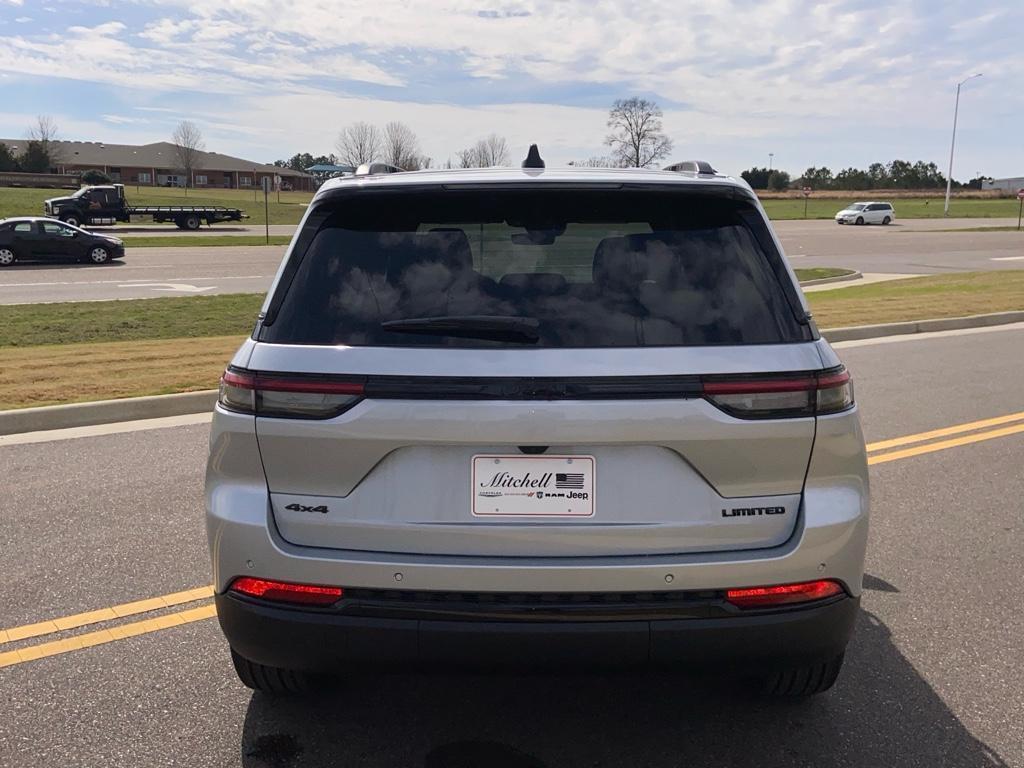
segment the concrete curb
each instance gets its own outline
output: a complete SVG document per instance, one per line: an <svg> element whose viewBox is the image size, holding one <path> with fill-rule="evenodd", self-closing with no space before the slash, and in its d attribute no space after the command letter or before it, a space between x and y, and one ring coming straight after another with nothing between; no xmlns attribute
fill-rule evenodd
<svg viewBox="0 0 1024 768"><path fill-rule="evenodd" d="M217 390L206 390L196 392L101 401L0 411L0 435L77 427L126 421L184 415L212 411L217 398Z"/></svg>
<svg viewBox="0 0 1024 768"><path fill-rule="evenodd" d="M831 342L849 341L900 335L995 326L1020 322L1024 322L1024 310L968 316L883 324L824 329L820 332Z"/></svg>
<svg viewBox="0 0 1024 768"><path fill-rule="evenodd" d="M217 389L188 393L134 398L0 411L0 435L4 435L191 414L212 411L217 398ZM899 335L994 326L1024 321L1024 310L961 317L828 329L821 332L831 342L848 341Z"/></svg>
<svg viewBox="0 0 1024 768"><path fill-rule="evenodd" d="M859 271L855 271L850 274L804 281L799 283L801 288L819 285L842 282L853 281L863 279L863 274Z"/></svg>

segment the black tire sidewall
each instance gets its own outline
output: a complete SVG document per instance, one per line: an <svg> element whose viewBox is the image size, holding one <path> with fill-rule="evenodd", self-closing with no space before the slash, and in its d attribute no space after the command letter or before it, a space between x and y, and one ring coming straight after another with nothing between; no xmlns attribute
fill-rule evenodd
<svg viewBox="0 0 1024 768"><path fill-rule="evenodd" d="M863 217L858 217L855 222L856 225L864 225L865 221L864 221Z"/></svg>

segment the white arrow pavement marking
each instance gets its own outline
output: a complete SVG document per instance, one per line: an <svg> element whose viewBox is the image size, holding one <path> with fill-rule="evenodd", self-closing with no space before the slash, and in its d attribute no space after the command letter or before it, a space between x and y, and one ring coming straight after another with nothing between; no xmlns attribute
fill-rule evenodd
<svg viewBox="0 0 1024 768"><path fill-rule="evenodd" d="M197 293L212 290L217 286L210 286L200 287L193 285L181 283L133 283L117 285L120 288L130 288L147 287L157 291L174 291L192 293Z"/></svg>

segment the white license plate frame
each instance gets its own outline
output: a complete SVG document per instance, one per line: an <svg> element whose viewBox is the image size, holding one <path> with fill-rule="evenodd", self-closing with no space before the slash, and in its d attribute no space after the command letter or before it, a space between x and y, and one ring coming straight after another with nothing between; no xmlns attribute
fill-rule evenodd
<svg viewBox="0 0 1024 768"><path fill-rule="evenodd" d="M540 455L478 454L471 457L471 513L474 518L589 518L595 515L596 459L589 455Z"/></svg>

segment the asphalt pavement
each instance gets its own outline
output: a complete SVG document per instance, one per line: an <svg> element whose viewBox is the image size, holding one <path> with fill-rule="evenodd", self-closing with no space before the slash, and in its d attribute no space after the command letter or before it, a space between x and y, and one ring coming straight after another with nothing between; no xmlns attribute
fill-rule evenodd
<svg viewBox="0 0 1024 768"><path fill-rule="evenodd" d="M836 689L809 702L782 704L752 698L713 669L698 677L579 674L571 676L352 675L338 690L307 700L272 700L238 684L215 619L200 617L208 597L171 608L124 604L210 584L203 519L202 483L208 428L203 424L31 443L0 443L0 582L1 628L8 629L115 606L124 617L58 632L76 621L46 625L35 639L1 642L0 653L78 638L92 647L46 645L48 656L0 667L0 764L7 766L244 766L251 768L390 766L437 768L572 768L576 766L855 767L1024 767L1024 616L1022 612L1024 531L1024 430L1012 431L1024 421L1024 327L837 344L852 373L869 443L916 434L895 461L884 447L872 451L873 516L862 614ZM945 436L919 433L967 424ZM1003 416L1007 428L976 422Z"/></svg>
<svg viewBox="0 0 1024 768"><path fill-rule="evenodd" d="M244 246L133 248L126 232L127 258L107 265L22 263L0 270L0 304L96 300L267 291L280 263L285 246ZM915 220L886 226L840 226L831 221L781 221L773 224L795 268L829 266L852 268L865 273L921 274L1000 269L1024 269L1024 233L1012 232L937 231L940 223L947 227L990 225L990 220L959 219L955 220ZM237 227L228 230L237 234L251 234L251 227ZM295 229L287 225L273 225L284 235ZM135 227L139 234L152 234L154 227ZM225 235L227 229L213 229Z"/></svg>

